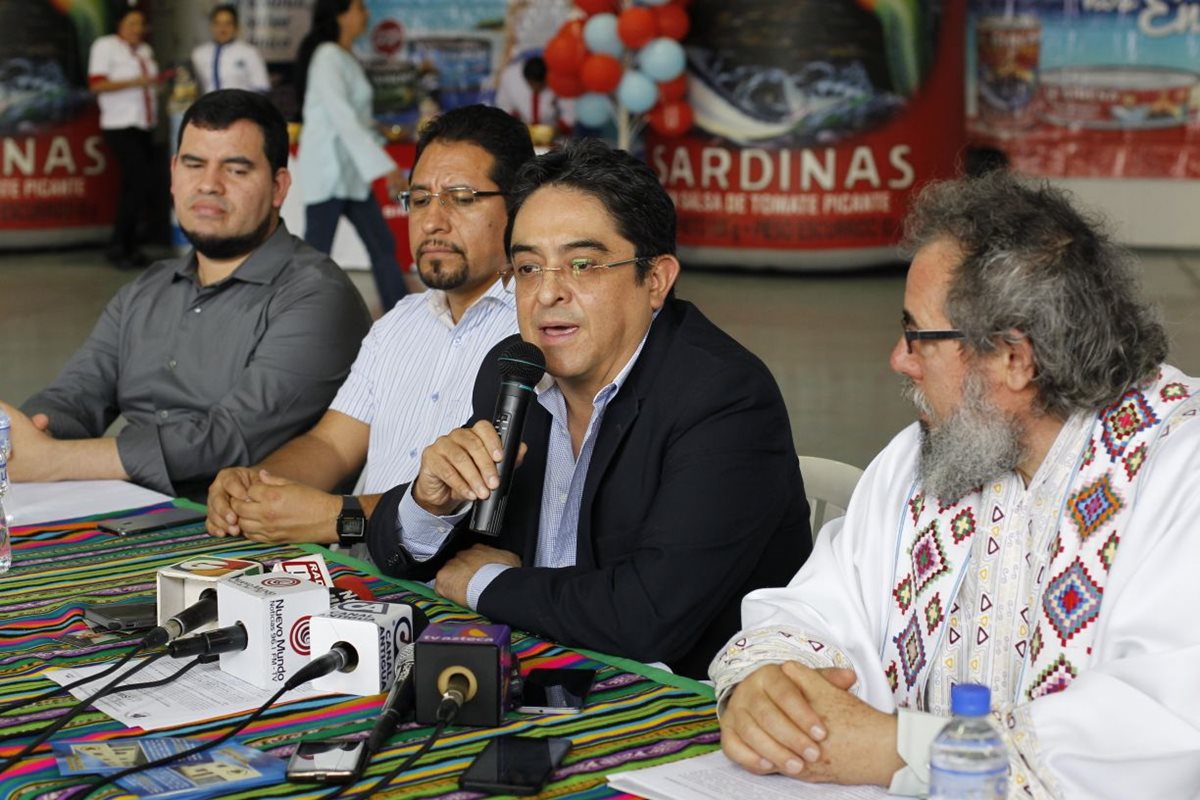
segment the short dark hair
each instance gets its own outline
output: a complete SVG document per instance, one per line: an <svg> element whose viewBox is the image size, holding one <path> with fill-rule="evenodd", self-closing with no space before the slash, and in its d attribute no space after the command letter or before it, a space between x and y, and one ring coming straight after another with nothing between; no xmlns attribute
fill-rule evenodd
<svg viewBox="0 0 1200 800"><path fill-rule="evenodd" d="M178 149L188 124L207 130L225 130L239 120L249 120L258 126L263 135L265 155L273 173L287 166L288 156L288 140L287 127L283 117L271 101L261 94L239 89L224 89L205 94L189 107L182 118L177 143Z"/></svg>
<svg viewBox="0 0 1200 800"><path fill-rule="evenodd" d="M1005 170L996 170L980 177L930 184L920 193L906 221L905 238L910 252L943 239L957 245L963 257L951 280L945 311L950 323L965 334L968 351L987 355L1014 330L1029 340L1034 352L1039 406L1047 413L1063 416L1077 410L1099 410L1153 375L1166 357L1169 343L1156 308L1141 297L1136 272L1127 254L1112 242L1099 223L1075 210L1067 194L1044 183L1025 182Z"/></svg>
<svg viewBox="0 0 1200 800"><path fill-rule="evenodd" d="M527 82L539 82L544 83L547 78L547 66L545 60L540 56L535 55L526 60L523 65L522 70L523 76Z"/></svg>
<svg viewBox="0 0 1200 800"><path fill-rule="evenodd" d="M503 193L510 192L516 175L521 166L534 157L534 152L528 129L524 123L496 107L474 104L447 111L428 122L420 130L413 165L414 172L425 149L433 143L466 143L476 145L490 154L494 161L489 177Z"/></svg>
<svg viewBox="0 0 1200 800"><path fill-rule="evenodd" d="M531 194L546 186L564 187L596 197L612 217L621 236L634 244L636 257L643 258L676 253L676 212L672 200L649 166L625 151L611 148L600 139L584 139L568 143L561 149L551 151L532 160L521 169L509 198L509 218L505 233L505 250L509 252L514 219L521 207ZM636 268L639 282L648 274L651 264L639 261Z"/></svg>
<svg viewBox="0 0 1200 800"><path fill-rule="evenodd" d="M145 21L149 19L146 9L141 6L134 3L119 3L116 8L114 15L114 31L125 18L134 13L140 14Z"/></svg>
<svg viewBox="0 0 1200 800"><path fill-rule="evenodd" d="M235 27L239 25L239 18L237 8L234 4L228 3L223 3L215 6L211 11L209 15L210 22L215 20L218 15L222 13L227 13L232 16Z"/></svg>

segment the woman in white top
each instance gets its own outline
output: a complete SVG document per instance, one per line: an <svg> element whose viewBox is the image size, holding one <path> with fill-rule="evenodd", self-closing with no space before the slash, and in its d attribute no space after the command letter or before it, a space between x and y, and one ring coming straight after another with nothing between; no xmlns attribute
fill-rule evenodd
<svg viewBox="0 0 1200 800"><path fill-rule="evenodd" d="M407 181L382 146L382 138L375 126L372 111L373 90L362 68L350 51L352 42L367 29L367 13L361 0L316 0L312 28L300 45L296 70L303 121L299 144L298 167L306 214L305 241L319 250L329 253L338 220L344 214L355 227L368 252L384 313L407 293L395 252L395 241L372 194L371 182L384 176L393 195L406 188Z"/></svg>
<svg viewBox="0 0 1200 800"><path fill-rule="evenodd" d="M102 134L120 169L120 185L115 224L106 257L119 267L145 266L147 260L137 247L137 227L150 201L153 153L151 132L156 124L156 85L168 75L160 75L150 46L143 41L146 30L145 13L133 6L118 12L116 33L98 38L92 45L89 56L89 88L97 96Z"/></svg>

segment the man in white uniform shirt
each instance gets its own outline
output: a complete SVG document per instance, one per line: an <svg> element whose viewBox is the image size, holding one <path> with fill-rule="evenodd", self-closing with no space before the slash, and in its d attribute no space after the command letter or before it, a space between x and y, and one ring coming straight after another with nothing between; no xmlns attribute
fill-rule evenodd
<svg viewBox="0 0 1200 800"><path fill-rule="evenodd" d="M213 40L199 45L192 52L192 63L203 93L224 89L235 88L264 93L271 88L265 64L258 50L252 45L237 38L239 25L236 7L231 4L222 4L213 8L210 14L210 29Z"/></svg>
<svg viewBox="0 0 1200 800"><path fill-rule="evenodd" d="M865 472L843 518L824 527L811 557L787 588L751 592L742 604L743 629L718 653L710 668L719 701L723 749L734 761L755 772L781 772L807 781L886 785L902 796L927 793L929 747L948 715L951 686L969 682L991 687L994 722L1010 750L1010 798L1194 798L1200 786L1200 628L1192 618L1200 603L1200 535L1200 381L1164 364L1168 338L1153 309L1140 299L1135 274L1124 256L1054 189L1025 186L1006 173L926 188L909 217L906 236L914 252L904 297L903 333L890 355L921 420L898 435Z"/></svg>
<svg viewBox="0 0 1200 800"><path fill-rule="evenodd" d="M449 111L424 127L417 148L410 189L404 196L409 212L409 233L417 269L429 291L405 297L373 326L348 377L328 411L311 431L290 441L255 467L224 469L213 482L208 495L208 531L215 536L243 535L256 541L357 544L380 493L417 475L422 450L448 428L463 424L471 415L471 391L480 362L495 343L518 330L513 299L497 279L506 262L503 238L507 218L505 198L518 168L534 155L526 126L498 109L476 105ZM366 465L362 497L333 494L353 480Z"/></svg>

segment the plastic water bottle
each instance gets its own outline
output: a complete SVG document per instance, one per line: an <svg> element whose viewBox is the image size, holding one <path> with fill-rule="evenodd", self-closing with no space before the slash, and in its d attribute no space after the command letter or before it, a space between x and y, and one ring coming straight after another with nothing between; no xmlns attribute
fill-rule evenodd
<svg viewBox="0 0 1200 800"><path fill-rule="evenodd" d="M0 410L0 462L6 464L11 455L11 420L4 411ZM7 492L8 486L7 469L0 476L0 493Z"/></svg>
<svg viewBox="0 0 1200 800"><path fill-rule="evenodd" d="M1008 751L1003 741L988 719L990 708L990 688L977 684L960 684L952 687L951 700L953 718L936 737L931 747L930 764L930 800L1003 800L1007 797L1008 775Z"/></svg>
<svg viewBox="0 0 1200 800"><path fill-rule="evenodd" d="M8 483L7 474L7 457L0 450L0 575L7 573L12 564L11 546L9 532L9 516L5 507Z"/></svg>

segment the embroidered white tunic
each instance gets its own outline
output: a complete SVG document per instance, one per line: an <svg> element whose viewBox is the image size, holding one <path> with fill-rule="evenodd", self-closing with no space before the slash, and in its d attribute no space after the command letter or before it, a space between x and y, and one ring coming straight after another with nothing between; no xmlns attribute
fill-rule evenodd
<svg viewBox="0 0 1200 800"><path fill-rule="evenodd" d="M1027 488L1015 473L995 481L966 502L944 508L915 485L919 432L915 424L901 433L866 470L845 517L825 526L807 563L788 587L751 593L743 603L743 631L734 637L710 667L721 700L758 666L795 659L814 667L849 666L859 675L854 693L883 712L900 711L900 753L909 766L896 775L892 792L916 794L924 790L929 744L948 712L950 686L973 681L992 687L994 714L1011 750L1011 797L1118 798L1194 798L1200 791L1200 630L1191 617L1200 606L1200 527L1200 382L1166 366L1153 386L1097 416L1070 418Z"/></svg>

